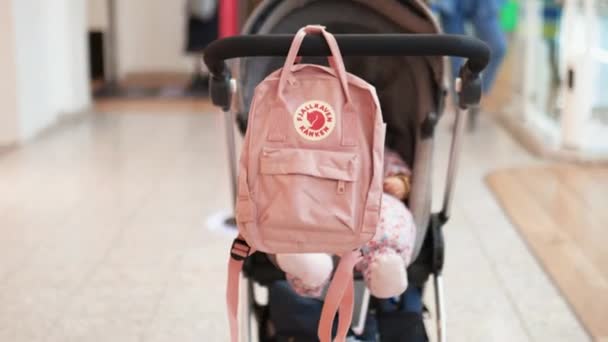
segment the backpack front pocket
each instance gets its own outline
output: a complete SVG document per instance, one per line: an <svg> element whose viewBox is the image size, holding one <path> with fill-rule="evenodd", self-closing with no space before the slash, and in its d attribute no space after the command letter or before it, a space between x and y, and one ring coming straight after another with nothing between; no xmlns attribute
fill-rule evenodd
<svg viewBox="0 0 608 342"><path fill-rule="evenodd" d="M355 213L358 162L356 153L316 150L284 148L264 148L260 160L260 171L256 191L256 200L259 211L258 221L261 233L268 240L310 240L302 236L313 236L317 233L348 233L352 235L356 230L357 217Z"/></svg>

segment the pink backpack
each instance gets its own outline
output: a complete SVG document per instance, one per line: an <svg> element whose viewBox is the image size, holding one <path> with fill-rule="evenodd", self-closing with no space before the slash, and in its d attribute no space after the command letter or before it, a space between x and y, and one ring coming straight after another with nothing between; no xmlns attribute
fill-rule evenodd
<svg viewBox="0 0 608 342"><path fill-rule="evenodd" d="M294 39L283 68L272 73L257 86L250 110L247 131L241 153L236 210L236 217L240 235L233 243L229 265L228 288L227 294L232 342L238 341L237 317L239 273L244 259L255 251L270 253L327 253L340 255L341 259L326 296L318 332L321 341L331 341L331 330L335 313L340 311L337 341L344 341L351 321L353 306L353 268L359 259L359 248L374 236L379 218L382 189L382 175L385 129L375 88L360 78L347 73L335 38L321 26L308 26L299 30ZM309 64L295 64L300 46L307 33L321 33L333 54L328 58L331 68Z"/></svg>

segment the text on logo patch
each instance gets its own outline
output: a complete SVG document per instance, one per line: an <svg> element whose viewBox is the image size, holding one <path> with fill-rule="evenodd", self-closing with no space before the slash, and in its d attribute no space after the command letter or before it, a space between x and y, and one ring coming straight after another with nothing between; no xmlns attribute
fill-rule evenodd
<svg viewBox="0 0 608 342"><path fill-rule="evenodd" d="M300 136L308 140L317 141L324 139L332 132L335 126L336 117L335 112L329 104L322 101L315 100L306 102L298 107L293 117L294 125Z"/></svg>

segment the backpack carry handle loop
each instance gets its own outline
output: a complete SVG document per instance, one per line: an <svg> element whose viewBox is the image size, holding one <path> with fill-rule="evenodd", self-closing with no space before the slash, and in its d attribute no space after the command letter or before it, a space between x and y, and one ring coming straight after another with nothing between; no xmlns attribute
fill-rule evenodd
<svg viewBox="0 0 608 342"><path fill-rule="evenodd" d="M327 57L329 64L336 73L340 81L341 85L347 104L350 103L350 94L348 88L347 75L342 56L335 37L330 33L326 31L325 27L318 25L309 25L302 28L296 33L286 59L283 69L282 69L279 82L278 93L279 98L283 99L283 92L287 83L289 82L292 77L292 68L296 62L301 45L307 34L316 33L320 33L324 38L330 49L332 55Z"/></svg>

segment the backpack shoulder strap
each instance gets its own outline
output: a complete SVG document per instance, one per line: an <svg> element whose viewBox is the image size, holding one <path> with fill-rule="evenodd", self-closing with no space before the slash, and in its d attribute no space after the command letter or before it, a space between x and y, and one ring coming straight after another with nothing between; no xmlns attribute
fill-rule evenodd
<svg viewBox="0 0 608 342"><path fill-rule="evenodd" d="M357 250L344 254L341 258L334 275L325 298L318 329L318 337L321 342L331 342L333 322L336 314L339 313L338 330L334 341L341 342L345 341L352 319L354 304L354 289L353 270L355 266L361 258L360 250Z"/></svg>
<svg viewBox="0 0 608 342"><path fill-rule="evenodd" d="M339 313L338 329L335 341L340 342L345 341L352 319L354 304L354 290L353 269L360 259L361 255L359 249L345 254L341 258L326 296L321 315L318 331L318 336L321 342L331 342L332 328L335 315ZM239 336L238 314L240 273L247 257L255 252L240 235L232 243L228 267L227 296L226 294L230 330L231 342L238 342Z"/></svg>
<svg viewBox="0 0 608 342"><path fill-rule="evenodd" d="M226 296L228 310L228 314L230 330L231 342L238 342L239 337L238 326L239 287L240 279L240 274L244 262L247 257L255 252L255 249L251 248L240 234L232 243L228 265L227 291Z"/></svg>

